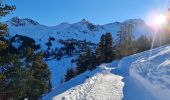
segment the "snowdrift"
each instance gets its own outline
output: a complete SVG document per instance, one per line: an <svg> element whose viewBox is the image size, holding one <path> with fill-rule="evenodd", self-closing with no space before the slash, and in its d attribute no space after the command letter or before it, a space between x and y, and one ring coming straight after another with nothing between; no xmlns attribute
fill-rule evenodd
<svg viewBox="0 0 170 100"><path fill-rule="evenodd" d="M158 100L169 100L170 96L169 93L170 95L170 45L166 45L168 46L163 46L152 50L146 51L142 53L137 54L123 58L120 62L118 66L118 67L126 73L136 81L138 82L148 91Z"/></svg>

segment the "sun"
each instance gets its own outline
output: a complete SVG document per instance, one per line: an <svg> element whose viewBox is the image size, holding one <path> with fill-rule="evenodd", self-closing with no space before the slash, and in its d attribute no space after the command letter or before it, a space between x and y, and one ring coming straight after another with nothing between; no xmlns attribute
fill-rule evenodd
<svg viewBox="0 0 170 100"><path fill-rule="evenodd" d="M162 25L166 23L166 16L161 14L159 15L155 15L153 19L153 24L157 25L159 25L157 26Z"/></svg>
<svg viewBox="0 0 170 100"><path fill-rule="evenodd" d="M147 23L150 27L151 25L151 28L155 30L162 29L164 26L165 28L165 26L167 23L167 16L163 14L157 13L150 13L148 16L147 21Z"/></svg>

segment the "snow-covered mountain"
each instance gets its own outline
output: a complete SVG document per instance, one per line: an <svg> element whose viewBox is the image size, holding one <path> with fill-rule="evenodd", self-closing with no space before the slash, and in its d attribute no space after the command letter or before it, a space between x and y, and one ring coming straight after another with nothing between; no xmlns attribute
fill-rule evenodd
<svg viewBox="0 0 170 100"><path fill-rule="evenodd" d="M92 71L86 71L86 72L55 88L48 94L43 97L44 100L52 100L50 99L57 100L122 100L120 99L127 100L169 100L170 96L170 59L170 45L166 45L168 46L164 46L143 52L126 57L119 61L114 61L110 64L103 64Z"/></svg>
<svg viewBox="0 0 170 100"><path fill-rule="evenodd" d="M149 26L144 23L141 19L133 19L127 20L121 23L119 22L111 23L103 25L95 25L84 19L79 22L71 24L67 23L62 23L58 25L49 27L49 26L42 25L36 21L27 18L23 19L18 17L15 17L3 23L8 24L10 34L6 38L12 38L14 42L12 42L13 46L17 48L20 47L23 42L22 39L27 39L24 44L26 44L31 41L30 45L36 48L34 42L40 45L40 49L46 51L48 47L47 47L46 43L49 42L49 38L51 37L55 38L50 42L52 42L51 51L55 49L57 52L62 50L63 45L71 42L76 44L76 51L73 55L69 56L64 55L61 59L52 58L45 62L48 64L51 71L51 79L53 90L48 94L44 96L44 99L47 100L52 98L66 100L74 100L74 98L86 99L91 97L98 100L110 99L119 100L123 98L125 100L168 100L170 92L170 77L169 66L170 46L166 46L154 49L152 52L148 51L123 58L122 60L114 62L111 64L104 64L99 67L93 71L88 71L78 76L67 82L63 83L63 79L68 69L76 67L75 61L80 53L82 52L81 49L84 48L84 45L89 45L95 47L99 41L102 34L108 32L112 33L114 40L118 39L117 35L120 30L121 26L128 24L133 26L132 32L134 37L137 38L142 35L152 36L153 31L151 30ZM107 94L102 95L101 90ZM103 98L98 98L101 94ZM21 37L25 35L27 37ZM101 91L95 91L100 89Z"/></svg>
<svg viewBox="0 0 170 100"><path fill-rule="evenodd" d="M60 60L52 57L50 58L51 60L47 62L51 71L51 76L52 86L55 87L61 84L63 81L64 76L66 72L69 68L75 68L76 66L75 62L71 62L75 60L76 60L78 56L82 51L81 49L85 49L84 48L85 45L89 45L95 48L96 44L99 42L101 35L108 32L112 33L114 40L117 41L118 39L118 31L120 31L121 26L126 25L124 24L129 24L133 26L133 30L132 32L135 38L137 38L142 35L146 35L149 36L152 34L152 30L150 28L143 20L139 19L133 19L127 20L121 23L120 22L116 22L103 25L95 25L84 19L79 22L74 23L72 24L66 23L62 23L58 25L54 26L49 26L43 25L39 23L38 22L28 18L24 18L24 19L17 17L15 17L5 22L9 27L9 36L7 36L7 38L11 38L11 37L15 36L14 42L12 43L14 47L18 48L23 42L18 37L18 35L25 36L24 39L27 37L32 38L32 43L28 43L31 45L35 42L35 43L40 45L40 49L44 51L47 51L48 46L46 45L49 40L50 37L53 37L54 39L55 40L51 41L52 45L50 48L50 51L59 52L63 52L62 47L63 47L65 43L70 43L70 41L76 45L75 50L76 48L75 53L71 56L63 56ZM33 47L37 47L35 46L33 45ZM27 42L24 43L27 44Z"/></svg>
<svg viewBox="0 0 170 100"><path fill-rule="evenodd" d="M63 39L61 40L73 39L90 41L94 43L98 43L101 35L108 32L112 33L115 40L117 40L117 32L120 31L120 27L125 24L131 24L133 27L133 34L136 38L142 35L142 34L147 35L152 34L152 31L149 26L145 24L143 20L139 19L133 19L127 20L122 23L119 22L111 23L103 25L95 25L84 19L82 21L75 23L71 24L67 23L62 23L58 25L49 27L49 26L42 25L38 23L38 22L28 18L23 19L18 17L15 17L5 22L4 23L8 24L9 28L10 36L14 36L16 34L27 36L33 38L36 42L37 44L41 44L42 50L46 50L47 48L45 45L45 44L50 36L55 38L54 45L53 47L57 47L58 41L58 40Z"/></svg>

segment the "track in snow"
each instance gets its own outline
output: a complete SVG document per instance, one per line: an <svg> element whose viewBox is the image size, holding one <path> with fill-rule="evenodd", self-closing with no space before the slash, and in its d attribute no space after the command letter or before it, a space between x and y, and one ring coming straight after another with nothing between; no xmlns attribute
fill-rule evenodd
<svg viewBox="0 0 170 100"><path fill-rule="evenodd" d="M124 83L122 81L122 77L117 75L115 75L112 73L111 72L112 68L102 67L105 69L100 73L98 73L94 76L86 80L85 83L82 84L72 88L68 91L53 98L55 100L121 100L123 97L123 89Z"/></svg>

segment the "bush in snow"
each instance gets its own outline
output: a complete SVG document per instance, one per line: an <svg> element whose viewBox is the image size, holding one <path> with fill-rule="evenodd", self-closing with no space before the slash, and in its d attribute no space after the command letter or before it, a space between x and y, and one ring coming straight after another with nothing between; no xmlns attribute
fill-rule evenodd
<svg viewBox="0 0 170 100"><path fill-rule="evenodd" d="M65 76L65 81L69 81L71 79L76 75L74 70L72 69L68 69L68 70Z"/></svg>

